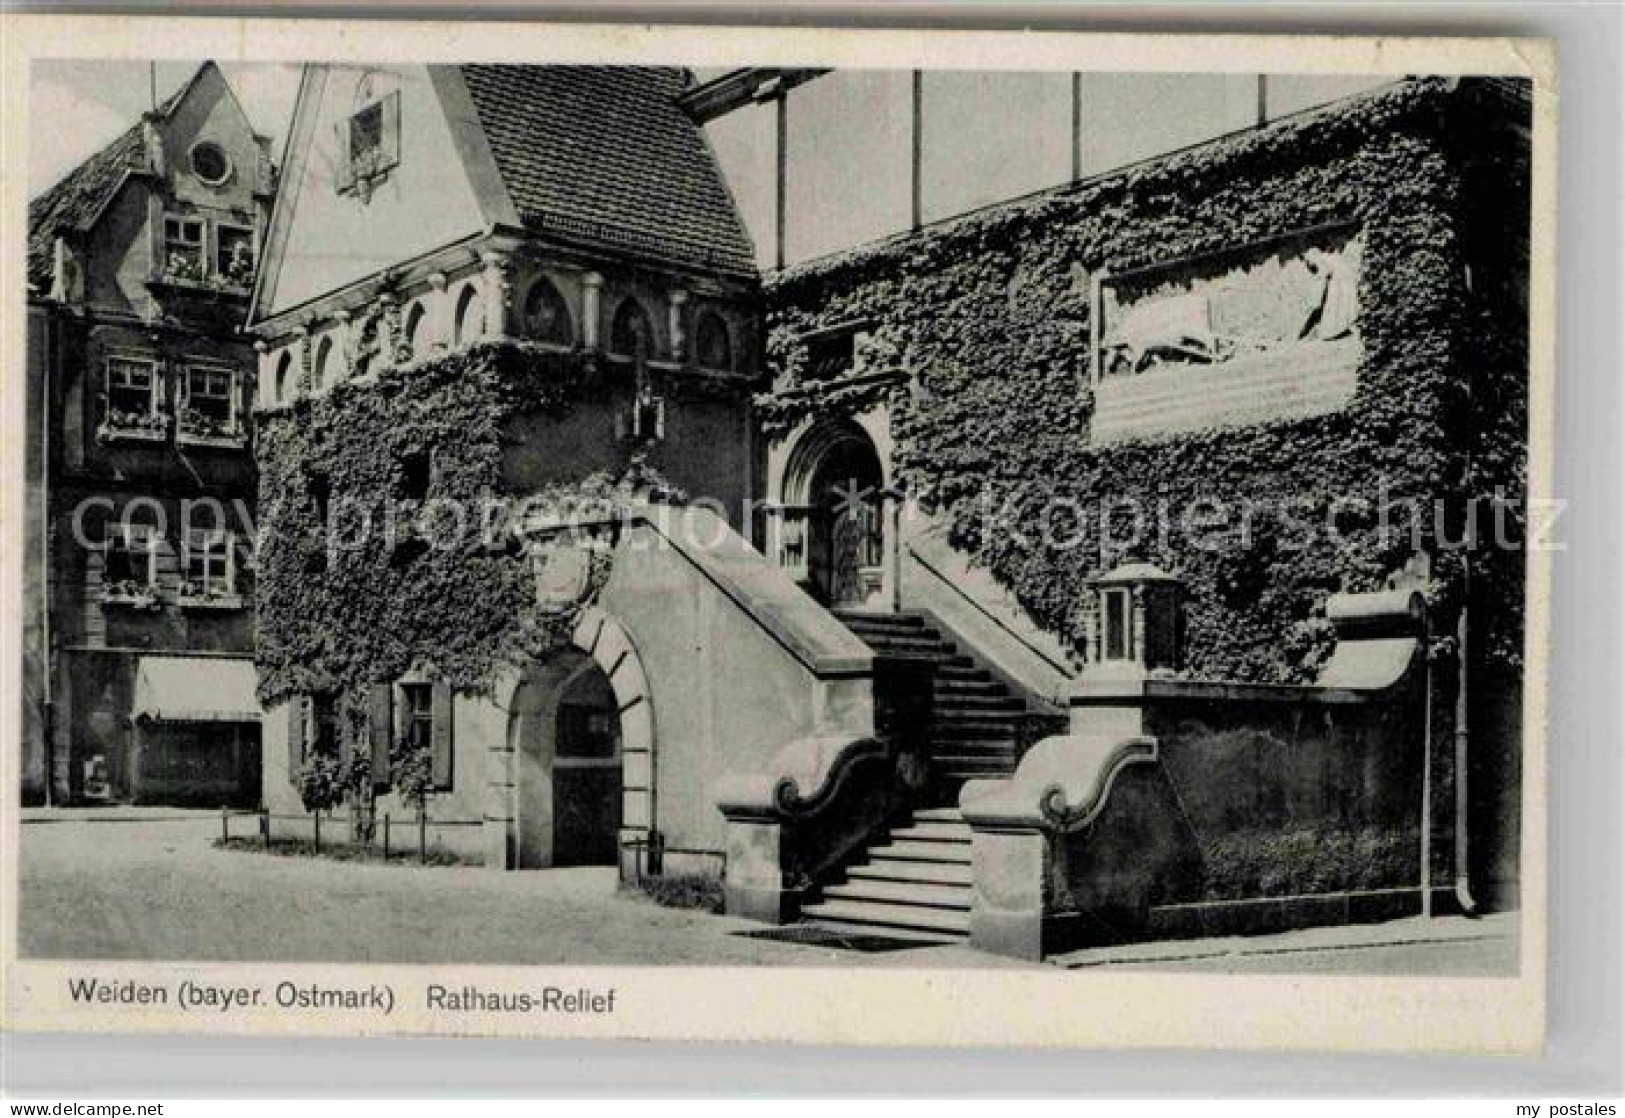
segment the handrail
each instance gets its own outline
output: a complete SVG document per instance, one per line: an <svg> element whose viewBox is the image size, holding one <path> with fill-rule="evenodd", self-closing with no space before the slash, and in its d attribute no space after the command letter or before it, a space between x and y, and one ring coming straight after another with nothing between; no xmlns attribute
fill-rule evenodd
<svg viewBox="0 0 1625 1118"><path fill-rule="evenodd" d="M622 523L641 523L660 535L680 555L761 629L803 666L820 678L860 678L872 674L874 657L872 651L793 582L789 576L754 549L715 513L699 508L645 504L625 510ZM731 538L740 544L731 557L704 551L672 529L670 521L677 516L690 520L702 516L712 518L721 531L716 537L719 543ZM749 591L728 567L730 563L749 563L755 572L781 584L771 588L785 610L764 609L763 594Z"/></svg>
<svg viewBox="0 0 1625 1118"><path fill-rule="evenodd" d="M939 582L949 588L961 599L1045 663L1065 677L1074 677L1077 673L1076 667L1068 663L1057 663L1053 656L1035 645L957 583L941 571L916 548L913 538L901 542L908 553L916 559L920 565Z"/></svg>

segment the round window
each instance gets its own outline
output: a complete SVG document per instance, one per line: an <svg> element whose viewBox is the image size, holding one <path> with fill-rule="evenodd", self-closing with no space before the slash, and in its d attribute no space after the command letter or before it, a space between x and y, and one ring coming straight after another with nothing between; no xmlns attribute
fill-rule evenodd
<svg viewBox="0 0 1625 1118"><path fill-rule="evenodd" d="M209 185L219 185L227 179L231 169L229 159L219 145L211 142L200 142L191 149L190 156L191 169L200 180Z"/></svg>

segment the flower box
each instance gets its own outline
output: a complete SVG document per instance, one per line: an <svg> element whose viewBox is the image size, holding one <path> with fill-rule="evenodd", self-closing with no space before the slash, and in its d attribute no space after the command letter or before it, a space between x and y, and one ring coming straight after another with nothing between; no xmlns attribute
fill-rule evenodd
<svg viewBox="0 0 1625 1118"><path fill-rule="evenodd" d="M187 444L236 448L246 445L246 432L238 425L225 423L193 408L184 408L180 413L177 429L177 441Z"/></svg>
<svg viewBox="0 0 1625 1118"><path fill-rule="evenodd" d="M240 594L192 593L182 592L176 599L177 605L184 610L211 611L234 611L246 608L246 601Z"/></svg>
<svg viewBox="0 0 1625 1118"><path fill-rule="evenodd" d="M96 437L101 443L122 440L160 442L168 438L169 418L166 414L159 413L110 411L97 428Z"/></svg>
<svg viewBox="0 0 1625 1118"><path fill-rule="evenodd" d="M121 581L105 586L102 592L101 601L104 608L111 607L143 611L157 611L161 605L156 589L148 584L130 581Z"/></svg>

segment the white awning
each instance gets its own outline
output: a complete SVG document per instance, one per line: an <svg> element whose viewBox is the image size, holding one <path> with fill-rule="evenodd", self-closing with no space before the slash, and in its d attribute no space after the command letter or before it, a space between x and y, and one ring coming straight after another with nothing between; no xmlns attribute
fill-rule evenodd
<svg viewBox="0 0 1625 1118"><path fill-rule="evenodd" d="M142 656L139 661L131 719L176 722L259 722L263 714L256 697L256 673L253 663L247 659L175 656Z"/></svg>

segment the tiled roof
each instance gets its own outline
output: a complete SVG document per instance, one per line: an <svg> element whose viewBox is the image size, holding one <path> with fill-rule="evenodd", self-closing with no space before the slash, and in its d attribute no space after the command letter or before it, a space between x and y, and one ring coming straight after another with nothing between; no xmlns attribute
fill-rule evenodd
<svg viewBox="0 0 1625 1118"><path fill-rule="evenodd" d="M89 221L107 203L122 181L126 172L146 168L146 155L141 125L137 123L105 147L92 155L53 186L29 203L28 282L30 287L42 291L50 287L52 279L54 243L59 233L66 233Z"/></svg>
<svg viewBox="0 0 1625 1118"><path fill-rule="evenodd" d="M755 274L754 252L703 132L676 104L685 86L683 71L667 68L509 65L468 65L461 67L498 168L522 221L529 227L632 252L651 254L734 274Z"/></svg>

